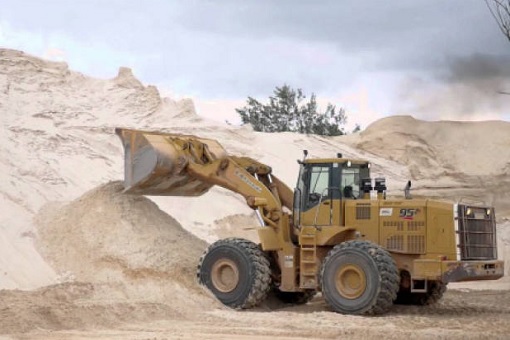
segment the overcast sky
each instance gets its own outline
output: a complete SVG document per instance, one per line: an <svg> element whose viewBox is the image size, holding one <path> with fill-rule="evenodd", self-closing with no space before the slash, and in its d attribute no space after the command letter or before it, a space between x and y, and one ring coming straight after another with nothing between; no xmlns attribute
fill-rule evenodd
<svg viewBox="0 0 510 340"><path fill-rule="evenodd" d="M157 85L163 94L176 98L193 97L200 114L221 120L236 121L235 107L241 107L248 95L263 101L275 87L285 83L309 93L314 92L323 104L328 102L346 108L350 127L358 122L364 127L375 119L392 114L409 114L422 119L510 119L510 95L500 95L498 91L510 91L510 44L498 29L483 0L418 0L368 1L360 0L300 1L229 0L217 1L45 0L2 0L0 7L0 45L50 59L67 61L72 69L94 77L110 78L115 76L120 66L128 66L143 83Z"/></svg>

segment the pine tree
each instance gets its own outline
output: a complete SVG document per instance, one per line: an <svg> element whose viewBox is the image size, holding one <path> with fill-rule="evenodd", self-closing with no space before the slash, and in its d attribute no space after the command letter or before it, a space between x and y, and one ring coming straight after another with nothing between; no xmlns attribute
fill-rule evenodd
<svg viewBox="0 0 510 340"><path fill-rule="evenodd" d="M246 106L236 110L240 116L243 124L250 123L255 131L268 132L283 132L287 131L305 134L312 134L332 136L344 135L344 129L340 126L346 123L346 118L344 108L337 109L333 104L328 104L325 112L319 112L316 100L316 96L312 93L308 102L305 101L306 97L301 89L294 90L289 85L283 85L282 87L278 87L273 91L274 95L269 97L269 104L263 104L251 97L248 97Z"/></svg>

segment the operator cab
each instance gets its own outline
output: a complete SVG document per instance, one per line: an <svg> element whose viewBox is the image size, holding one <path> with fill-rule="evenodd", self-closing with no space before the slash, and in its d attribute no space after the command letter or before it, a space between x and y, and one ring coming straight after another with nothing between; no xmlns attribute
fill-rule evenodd
<svg viewBox="0 0 510 340"><path fill-rule="evenodd" d="M366 193L372 190L370 176L370 163L366 161L345 159L341 157L328 159L306 159L299 161L300 167L299 175L294 195L294 225L326 225L341 224L341 218L340 213L342 200L351 200L364 198Z"/></svg>

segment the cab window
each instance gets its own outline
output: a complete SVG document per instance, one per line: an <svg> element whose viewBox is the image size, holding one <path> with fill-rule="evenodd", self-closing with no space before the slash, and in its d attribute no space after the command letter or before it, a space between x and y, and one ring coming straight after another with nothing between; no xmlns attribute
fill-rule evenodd
<svg viewBox="0 0 510 340"><path fill-rule="evenodd" d="M311 166L309 170L309 177L307 201L307 206L308 208L318 204L322 195L322 200L329 197L330 177L330 165L318 165L316 166Z"/></svg>
<svg viewBox="0 0 510 340"><path fill-rule="evenodd" d="M357 198L361 197L360 187L361 179L370 177L369 170L368 166L364 165L359 166L355 165L348 167L345 164L342 170L341 183L342 197L347 198Z"/></svg>

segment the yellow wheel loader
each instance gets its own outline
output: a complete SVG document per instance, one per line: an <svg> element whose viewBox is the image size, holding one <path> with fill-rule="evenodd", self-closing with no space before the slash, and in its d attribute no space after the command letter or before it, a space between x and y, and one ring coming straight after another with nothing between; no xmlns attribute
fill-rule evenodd
<svg viewBox="0 0 510 340"><path fill-rule="evenodd" d="M197 275L199 283L208 288L223 304L235 308L250 308L262 302L271 291L285 303L306 303L319 291L333 311L348 314L381 314L389 310L394 303L429 304L440 299L449 282L498 279L504 275L503 262L497 260L495 213L492 207L410 198L408 185L405 199L386 199L386 187L384 178L370 178L370 162L344 158L339 154L333 158L298 160L300 170L294 192L273 174L271 167L250 158L229 155L217 141L193 136L117 128L116 133L121 138L125 152L125 193L148 195L197 196L206 193L212 186L217 185L242 195L259 220L258 232L260 244L238 238L223 239L211 244L199 260Z"/></svg>

